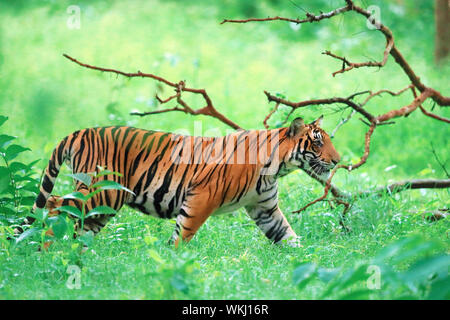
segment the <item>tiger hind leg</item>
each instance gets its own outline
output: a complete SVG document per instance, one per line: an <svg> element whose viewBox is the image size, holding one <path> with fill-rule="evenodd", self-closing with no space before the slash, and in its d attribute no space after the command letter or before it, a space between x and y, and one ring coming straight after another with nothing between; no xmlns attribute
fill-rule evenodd
<svg viewBox="0 0 450 320"><path fill-rule="evenodd" d="M193 237L201 226L206 220L214 211L214 207L205 203L199 199L191 199L189 202L182 206L178 215L176 221L175 229L169 241L169 244L174 244L175 247L177 247L181 238L185 242L189 242Z"/></svg>

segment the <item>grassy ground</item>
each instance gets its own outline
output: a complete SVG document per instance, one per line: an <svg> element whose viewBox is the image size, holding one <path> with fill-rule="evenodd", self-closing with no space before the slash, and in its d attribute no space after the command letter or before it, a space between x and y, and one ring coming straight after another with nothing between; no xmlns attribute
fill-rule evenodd
<svg viewBox="0 0 450 320"><path fill-rule="evenodd" d="M320 24L303 25L298 31L285 24L218 25L222 18L253 14L261 16L280 14L295 16L303 14L288 2L262 2L258 6L230 1L219 7L202 1L190 6L178 1L117 1L80 2L82 17L80 30L69 30L66 25L68 2L51 3L31 1L21 7L0 3L0 113L10 118L2 128L3 133L18 136L22 144L33 149L21 159L44 159L35 166L41 171L58 140L76 129L97 125L126 124L149 129L173 130L184 129L194 132L193 119L201 122L202 134L226 134L226 126L204 117L193 118L182 114L163 115L138 119L128 115L128 111L152 109L154 92L163 90L150 81L141 79L128 80L83 69L65 60L61 54L66 53L88 63L130 71L154 72L174 81L185 78L189 86L206 88L218 108L233 120L247 128L262 128L262 120L270 109L262 90L285 93L292 100L320 97L346 96L359 90L400 89L409 84L391 59L383 70L358 70L333 78L330 73L340 68L340 64L319 53L329 48L359 61L368 58L380 59L384 38L365 29L365 22L347 16ZM303 173L296 172L280 181L280 203L294 229L302 238L302 249L282 248L271 245L243 212L210 218L189 245L177 250L165 244L174 226L173 222L154 219L125 208L96 238L90 250L81 256L81 290L69 290L66 285L68 265L74 263L70 240L55 244L48 253L36 252L36 243L23 243L13 248L3 246L0 255L0 298L5 299L142 299L192 298L197 299L307 299L320 297L327 285L315 280L300 290L293 283L293 270L302 261L314 262L325 268L352 267L375 256L383 247L402 237L418 234L441 243L440 248L424 255L449 252L448 219L431 224L422 218L421 212L448 206L449 191L417 191L356 201L348 215L348 224L352 231L346 235L339 227L340 208L332 209L325 203L313 206L300 215L290 213L321 194L322 188ZM399 119L395 126L379 127L373 138L372 154L365 166L351 174L340 172L333 181L340 187L351 192L401 179L446 177L433 157L429 141L433 142L442 161L448 160L448 127L417 112L406 119ZM427 84L448 94L449 63L437 68L432 65L432 7L424 3L416 6L414 1L405 1L397 7L387 1L376 1L380 6L386 22L396 32L398 45L410 63ZM358 160L363 150L362 140L366 127L356 119L340 130L333 141L345 162ZM311 120L321 113L325 114L324 128L331 132L343 114L333 109L318 108L301 110L293 114ZM376 114L409 102L409 93L397 98L384 97L374 100L368 107ZM386 289L383 282L382 289L370 292L369 297L384 299L400 296ZM307 9L318 10L319 2L327 9L338 5L338 1L310 1L305 4ZM56 194L71 192L67 180L58 179ZM271 124L275 126L283 114L277 114ZM423 298L423 294L415 292L412 297ZM162 96L173 94L165 88ZM203 103L192 97L192 103ZM448 117L448 111L437 111Z"/></svg>
<svg viewBox="0 0 450 320"><path fill-rule="evenodd" d="M244 213L240 212L232 216L211 217L188 246L176 250L166 244L174 223L141 216L130 210L125 210L97 236L91 249L82 255L81 290L70 290L65 286L68 280L67 267L72 264L70 242L57 243L46 253L36 252L37 242L24 244L2 255L2 266L0 276L0 297L10 299L167 299L178 298L201 299L305 299L318 298L326 287L321 282L313 283L300 291L293 285L292 272L298 263L304 261L314 262L324 268L353 267L359 262L372 257L387 244L406 235L423 234L426 239L437 239L441 242L447 241L440 252L448 251L448 241L445 235L448 231L448 222L428 223L418 215L410 214L411 202L404 199L397 201L385 196L381 199L357 202L349 218L350 234L343 234L338 227L338 213L325 207L312 210L301 216L287 215L293 227L302 238L303 248L281 248L270 244ZM371 292L369 297L379 299L397 298L383 288L387 285L382 277L382 289ZM190 289L186 292L173 283L174 274ZM286 210L293 208L286 204L289 200L284 191L281 199ZM340 292L327 298L337 298L346 292ZM155 259L155 251L160 257Z"/></svg>

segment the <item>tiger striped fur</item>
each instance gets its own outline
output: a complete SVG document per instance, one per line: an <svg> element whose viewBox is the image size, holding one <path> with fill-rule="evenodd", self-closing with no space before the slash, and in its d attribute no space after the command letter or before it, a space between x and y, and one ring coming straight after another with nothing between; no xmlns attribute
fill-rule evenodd
<svg viewBox="0 0 450 320"><path fill-rule="evenodd" d="M277 179L299 168L312 171L324 179L340 159L327 134L319 127L322 117L312 123L304 124L301 118L294 119L290 127L270 130L238 131L227 136L214 138L185 136L169 133L150 131L128 127L110 127L83 129L75 132L64 138L54 150L44 174L40 192L32 209L47 207L53 214L57 214L57 207L64 205L81 206L77 201L50 195L61 166L64 162L76 173L96 172L99 166L121 173L122 176L110 175L99 178L113 180L132 190L134 195L122 190L104 190L87 201L87 211L99 205L106 205L118 210L125 204L144 213L161 218L177 218L171 241L177 246L180 238L188 242L211 214L233 211L243 206L260 229L273 243L280 243L285 240L292 245L298 245L297 237L278 205L278 188ZM83 233L90 230L97 234L112 216L92 216L85 220ZM76 180L76 190L88 194L87 186Z"/></svg>

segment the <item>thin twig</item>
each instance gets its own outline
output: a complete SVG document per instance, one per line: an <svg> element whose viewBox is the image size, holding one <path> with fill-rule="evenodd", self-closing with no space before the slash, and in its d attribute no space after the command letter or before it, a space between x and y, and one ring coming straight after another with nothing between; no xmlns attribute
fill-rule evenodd
<svg viewBox="0 0 450 320"><path fill-rule="evenodd" d="M437 163L439 164L445 173L448 179L450 176L447 170L446 169L445 165L441 162L436 152L432 142L430 142L431 150Z"/></svg>
<svg viewBox="0 0 450 320"><path fill-rule="evenodd" d="M309 22L317 22L321 20L330 18L334 16L351 10L348 4L347 6L339 8L327 13L323 13L316 15L306 12L306 19L297 19L281 17L278 16L274 17L261 18L239 19L225 19L219 24L232 23L239 23L256 22L279 21L284 21L293 23L298 24Z"/></svg>

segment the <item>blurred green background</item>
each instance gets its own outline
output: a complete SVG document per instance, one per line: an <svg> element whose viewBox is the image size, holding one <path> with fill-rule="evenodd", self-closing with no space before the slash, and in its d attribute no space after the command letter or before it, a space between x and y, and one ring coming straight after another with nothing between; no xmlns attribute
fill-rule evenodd
<svg viewBox="0 0 450 320"><path fill-rule="evenodd" d="M224 135L227 127L216 120L203 117L193 117L179 113L164 114L141 118L130 116L129 112L134 110L145 111L159 108L154 98L156 91L165 98L173 93L171 88L160 86L150 79L127 79L82 68L61 57L66 53L86 63L133 72L139 70L160 75L172 81L186 80L189 87L205 88L220 111L245 128L263 128L262 121L273 105L268 104L263 90L284 94L293 101L322 97L346 96L357 91L384 89L399 90L408 84L408 79L390 57L384 69L365 68L332 77L331 73L341 67L340 62L320 53L328 49L353 61L381 60L385 39L379 32L367 29L365 20L351 12L323 22L296 26L283 22L219 25L223 18L236 18L273 16L304 17L304 10L311 12L328 11L343 5L342 0L198 1L26 1L1 1L0 5L0 113L10 118L4 129L22 139L23 144L32 148L33 158L47 159L58 141L76 129L116 124L171 131L182 128L194 132L194 120L202 121L203 135L218 127ZM416 112L408 118L396 119L397 125L380 127L374 135L372 153L367 164L360 171L372 175L367 185L385 182L390 179L417 177L445 177L430 151L431 140L443 162L448 158L448 126ZM398 47L423 81L446 95L449 91L449 63L435 66L433 62L434 34L433 1L394 0L390 1L356 1L363 6L376 5L381 8L381 21L393 30ZM362 153L365 127L356 117L338 132L333 141L345 161L356 161ZM321 114L325 114L324 128L330 132L349 110L342 112L336 107L314 107L297 110L292 117L301 116L309 120ZM375 114L403 106L412 100L408 92L397 98L386 96L373 99L368 108ZM66 25L72 14L66 8L74 4L80 7L81 29L71 29ZM269 123L275 127L287 111L282 109ZM202 106L203 99L186 95L186 99L196 106ZM337 180L343 183L347 174L340 174ZM398 166L385 173L381 170L394 165ZM450 112L437 109L438 113L448 116Z"/></svg>

